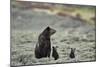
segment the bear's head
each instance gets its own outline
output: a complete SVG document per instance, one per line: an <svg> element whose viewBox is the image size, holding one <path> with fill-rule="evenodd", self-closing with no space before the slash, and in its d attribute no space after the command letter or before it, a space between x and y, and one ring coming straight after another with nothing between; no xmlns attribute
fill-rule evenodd
<svg viewBox="0 0 100 67"><path fill-rule="evenodd" d="M56 30L53 29L48 26L43 32L43 34L51 36L52 35L57 32L56 31Z"/></svg>

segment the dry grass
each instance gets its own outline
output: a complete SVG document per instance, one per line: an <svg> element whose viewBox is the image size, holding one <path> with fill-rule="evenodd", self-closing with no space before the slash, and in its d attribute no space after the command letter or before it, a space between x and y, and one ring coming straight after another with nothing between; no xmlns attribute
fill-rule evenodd
<svg viewBox="0 0 100 67"><path fill-rule="evenodd" d="M20 31L22 32L14 32L11 39L12 46L11 50L12 48L11 53L11 65L15 65L13 66L20 65L27 65L42 64L60 63L69 62L73 62L88 61L94 61L95 59L95 38L94 40L95 35L90 33L86 34L76 33L75 32L71 34L68 31L66 32L57 33L56 35L52 36L51 40L52 44L52 46L58 46L57 50L59 54L59 56L60 56L58 60L54 60L51 56L50 60L49 58L36 59L34 55L34 50L37 40L38 34L37 34L33 32L27 32L27 34L24 30L24 32ZM69 58L70 48L76 48L76 50L75 54L76 58L73 59ZM65 35L62 35L63 34Z"/></svg>

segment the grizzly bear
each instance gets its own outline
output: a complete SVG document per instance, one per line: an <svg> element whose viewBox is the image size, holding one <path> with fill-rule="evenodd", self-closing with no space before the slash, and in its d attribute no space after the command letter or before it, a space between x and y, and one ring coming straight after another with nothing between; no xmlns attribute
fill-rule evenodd
<svg viewBox="0 0 100 67"><path fill-rule="evenodd" d="M52 56L56 61L59 57L59 55L57 51L56 47L53 46L52 49Z"/></svg>
<svg viewBox="0 0 100 67"><path fill-rule="evenodd" d="M38 43L36 44L35 51L35 57L39 59L39 58L48 57L50 58L51 48L51 43L50 39L51 35L52 35L57 31L53 29L48 26L39 36L38 39Z"/></svg>

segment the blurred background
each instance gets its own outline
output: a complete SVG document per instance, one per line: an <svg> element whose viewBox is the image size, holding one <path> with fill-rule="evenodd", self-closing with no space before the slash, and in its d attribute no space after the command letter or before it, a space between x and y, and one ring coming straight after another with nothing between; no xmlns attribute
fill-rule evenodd
<svg viewBox="0 0 100 67"><path fill-rule="evenodd" d="M85 24L83 23L88 24L94 26L95 26L95 19L96 21L95 12L96 12L95 9L96 9L95 6L87 6L73 5L69 4L69 5L62 4L50 3L46 3L38 2L40 3L34 2L26 2L20 1L14 2L14 0L12 0L11 3L11 14L12 20L11 20L16 26L12 25L15 28L25 29L25 27L31 29L38 29L36 28L42 29L40 28L46 26L44 25L48 26L47 25L61 28L64 27L77 27L81 25L83 26ZM17 26L20 25L18 26L20 27L15 27ZM13 18L15 20L13 21ZM27 26L24 25L26 24ZM52 19L53 17L53 21ZM44 21L41 21L42 20ZM76 21L77 20L79 21ZM38 25L39 24L41 25ZM30 28L31 27L33 28Z"/></svg>

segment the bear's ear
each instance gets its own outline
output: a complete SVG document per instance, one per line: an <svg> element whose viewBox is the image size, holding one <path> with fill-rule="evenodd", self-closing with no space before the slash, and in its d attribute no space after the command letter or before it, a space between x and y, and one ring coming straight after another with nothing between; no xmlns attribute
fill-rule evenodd
<svg viewBox="0 0 100 67"><path fill-rule="evenodd" d="M50 30L50 27L49 26L45 29Z"/></svg>
<svg viewBox="0 0 100 67"><path fill-rule="evenodd" d="M51 47L54 48L54 46Z"/></svg>

